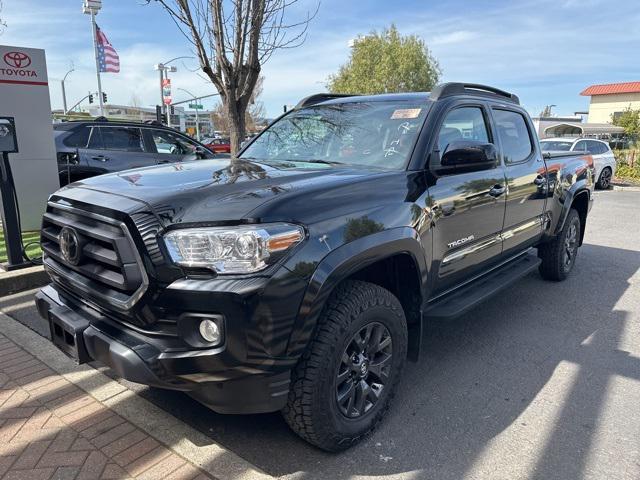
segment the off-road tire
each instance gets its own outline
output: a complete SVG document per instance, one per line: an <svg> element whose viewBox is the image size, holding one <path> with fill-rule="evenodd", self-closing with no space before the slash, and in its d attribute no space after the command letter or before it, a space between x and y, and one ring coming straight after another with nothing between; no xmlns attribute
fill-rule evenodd
<svg viewBox="0 0 640 480"><path fill-rule="evenodd" d="M596 188L604 190L609 189L611 184L612 176L612 171L610 167L605 167L601 172L598 180L596 183Z"/></svg>
<svg viewBox="0 0 640 480"><path fill-rule="evenodd" d="M297 434L310 443L324 450L333 452L347 449L376 428L387 412L407 356L407 324L401 304L396 297L387 290L377 285L361 281L345 281L336 288L328 300L321 315L312 341L302 356L293 372L288 401L282 412L287 423ZM382 323L391 337L392 349L388 379L375 404L359 418L349 418L340 411L336 394L337 375L345 350L355 334L373 322Z"/></svg>
<svg viewBox="0 0 640 480"><path fill-rule="evenodd" d="M574 266L580 240L581 236L581 226L580 217L577 211L572 208L569 212L565 221L562 231L552 240L543 244L538 247L538 256L542 261L539 267L539 271L542 277L547 280L557 281L561 281L567 278ZM567 266L566 261L567 240L574 227L574 234L577 242L574 246L571 262Z"/></svg>

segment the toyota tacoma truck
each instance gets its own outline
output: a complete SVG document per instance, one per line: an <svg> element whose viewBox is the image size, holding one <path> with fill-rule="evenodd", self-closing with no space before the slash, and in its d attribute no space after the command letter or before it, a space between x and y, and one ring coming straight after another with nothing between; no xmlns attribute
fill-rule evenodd
<svg viewBox="0 0 640 480"><path fill-rule="evenodd" d="M455 318L537 268L545 280L564 281L574 266L592 202L594 167L590 154L542 153L531 120L514 94L478 84L447 83L430 92L356 96L321 94L307 97L249 143L236 157L169 164L108 174L70 184L51 196L43 218L41 238L45 267L52 281L37 294L38 311L49 323L53 343L80 363L99 360L130 381L184 392L219 413L240 414L280 411L291 428L308 442L330 452L345 449L373 430L388 410L406 360L418 358L424 322Z"/></svg>

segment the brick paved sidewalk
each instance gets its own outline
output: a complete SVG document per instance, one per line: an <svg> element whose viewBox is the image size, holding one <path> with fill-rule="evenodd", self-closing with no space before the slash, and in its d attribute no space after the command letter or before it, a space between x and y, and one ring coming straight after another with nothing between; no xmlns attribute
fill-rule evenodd
<svg viewBox="0 0 640 480"><path fill-rule="evenodd" d="M212 478L108 408L55 372L42 362L5 337L0 334L0 478L26 480L35 479L119 479L123 478L200 480Z"/></svg>

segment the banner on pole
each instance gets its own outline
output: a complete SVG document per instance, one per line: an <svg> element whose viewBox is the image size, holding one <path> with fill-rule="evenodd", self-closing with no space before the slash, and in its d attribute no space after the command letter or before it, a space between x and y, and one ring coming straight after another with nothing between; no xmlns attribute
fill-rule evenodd
<svg viewBox="0 0 640 480"><path fill-rule="evenodd" d="M162 80L162 86L163 100L166 105L170 105L172 103L171 90L171 80L167 78Z"/></svg>

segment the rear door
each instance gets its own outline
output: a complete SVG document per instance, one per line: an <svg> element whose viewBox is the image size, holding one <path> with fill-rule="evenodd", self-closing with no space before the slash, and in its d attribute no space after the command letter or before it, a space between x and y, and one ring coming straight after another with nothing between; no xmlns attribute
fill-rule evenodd
<svg viewBox="0 0 640 480"><path fill-rule="evenodd" d="M146 151L141 128L124 126L100 126L93 127L89 142L88 148L85 152L86 164L92 169L103 172L114 172L134 168L156 165L156 154Z"/></svg>
<svg viewBox="0 0 640 480"><path fill-rule="evenodd" d="M542 234L543 216L547 192L544 188L546 181L546 168L537 144L537 137L527 116L523 111L501 105L492 107L492 115L502 158L506 170L507 184L506 207L502 234L503 242L503 255L509 256L534 244Z"/></svg>
<svg viewBox="0 0 640 480"><path fill-rule="evenodd" d="M429 201L434 219L433 255L440 263L435 265L433 282L436 294L462 283L491 264L499 260L502 249L500 234L502 230L506 195L499 193L506 183L502 165L492 169L438 176L434 185L429 186ZM490 128L489 115L485 104L457 101L443 116L437 134L437 142L431 155L429 169L437 171L440 156L451 142L463 140L473 140L485 143L495 143L494 136Z"/></svg>

